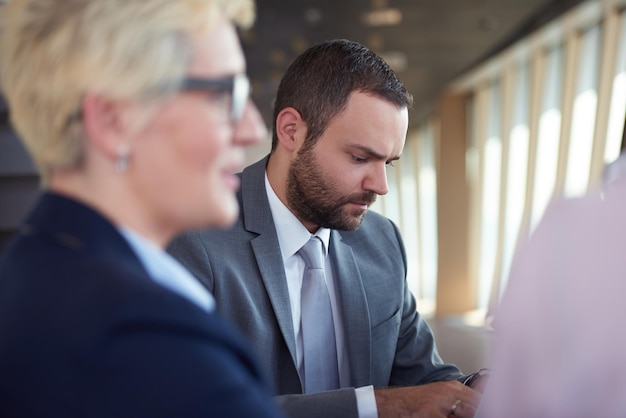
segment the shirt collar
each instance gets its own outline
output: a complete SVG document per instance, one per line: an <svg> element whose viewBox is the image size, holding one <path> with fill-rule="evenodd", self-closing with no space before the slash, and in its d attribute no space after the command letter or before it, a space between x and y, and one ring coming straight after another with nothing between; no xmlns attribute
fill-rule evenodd
<svg viewBox="0 0 626 418"><path fill-rule="evenodd" d="M213 297L185 267L167 253L139 234L129 228L121 227L120 232L126 239L147 271L149 275L155 282L187 299L196 304L206 311L211 312L214 308L215 302Z"/></svg>

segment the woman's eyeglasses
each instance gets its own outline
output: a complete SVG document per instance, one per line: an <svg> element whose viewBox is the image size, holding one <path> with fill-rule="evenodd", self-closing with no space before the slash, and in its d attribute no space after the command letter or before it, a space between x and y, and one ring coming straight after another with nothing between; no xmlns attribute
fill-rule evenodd
<svg viewBox="0 0 626 418"><path fill-rule="evenodd" d="M232 122L236 122L240 120L243 115L244 110L250 94L250 83L248 77L244 74L237 75L220 78L209 78L189 77L184 79L181 85L181 90L188 91L213 91L230 93L231 99L230 118Z"/></svg>
<svg viewBox="0 0 626 418"><path fill-rule="evenodd" d="M231 96L230 105L230 118L231 122L236 123L242 118L251 90L249 79L246 74L239 74L220 78L210 78L188 77L183 80L179 90L184 91L205 91L226 93ZM82 120L82 108L68 116L66 123L66 128L75 122Z"/></svg>

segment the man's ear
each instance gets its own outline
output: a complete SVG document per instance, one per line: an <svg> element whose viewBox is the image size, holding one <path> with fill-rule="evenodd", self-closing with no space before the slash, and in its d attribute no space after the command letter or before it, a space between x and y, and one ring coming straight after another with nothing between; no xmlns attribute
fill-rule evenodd
<svg viewBox="0 0 626 418"><path fill-rule="evenodd" d="M299 112L295 109L291 107L287 107L280 111L276 118L276 134L279 142L282 147L289 151L295 151L300 148L306 135L306 126Z"/></svg>
<svg viewBox="0 0 626 418"><path fill-rule="evenodd" d="M83 98L82 103L82 119L87 141L96 149L109 158L113 159L117 158L121 147L128 146L130 130L128 124L128 119L129 115L125 110L126 106L120 101L113 100L94 93L86 93Z"/></svg>

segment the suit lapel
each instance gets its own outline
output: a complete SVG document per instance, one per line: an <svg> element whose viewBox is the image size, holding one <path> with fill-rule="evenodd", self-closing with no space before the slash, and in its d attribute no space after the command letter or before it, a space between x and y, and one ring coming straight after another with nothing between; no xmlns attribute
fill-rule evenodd
<svg viewBox="0 0 626 418"><path fill-rule="evenodd" d="M281 253L275 228L265 189L265 169L267 161L267 157L245 169L242 175L242 183L241 187L244 227L249 231L260 235L251 240L251 245L268 295L282 334L291 355L294 367L296 367L296 358L295 335L293 327L289 293Z"/></svg>
<svg viewBox="0 0 626 418"><path fill-rule="evenodd" d="M371 337L369 312L362 280L351 246L344 243L339 232L332 230L329 248L331 260L333 260L334 274L344 321L345 340L348 354L352 384L356 387L370 385L371 363L370 343Z"/></svg>
<svg viewBox="0 0 626 418"><path fill-rule="evenodd" d="M276 251L277 245L276 238L265 234L258 237L251 242L252 246L263 281L282 334L290 352L295 368L296 360L295 337L292 320L291 308L287 284L280 250Z"/></svg>

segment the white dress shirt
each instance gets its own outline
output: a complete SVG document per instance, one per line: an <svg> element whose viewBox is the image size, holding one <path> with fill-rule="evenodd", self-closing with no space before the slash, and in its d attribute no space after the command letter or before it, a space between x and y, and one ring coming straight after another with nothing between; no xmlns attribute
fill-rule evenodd
<svg viewBox="0 0 626 418"><path fill-rule="evenodd" d="M299 371L303 360L303 345L300 327L301 323L301 305L300 296L305 265L303 259L296 253L311 239L311 234L289 209L282 203L272 188L266 174L265 179L265 185L269 203L279 242L286 275L289 293L294 331L296 338L296 351L297 367ZM325 259L325 276L331 302L338 360L340 387L350 387L350 370L346 345L343 319L336 290L334 273L328 256L330 229L320 228L314 235L320 238L323 244ZM356 389L358 414L360 418L378 418L373 385Z"/></svg>

